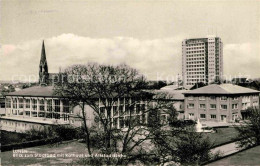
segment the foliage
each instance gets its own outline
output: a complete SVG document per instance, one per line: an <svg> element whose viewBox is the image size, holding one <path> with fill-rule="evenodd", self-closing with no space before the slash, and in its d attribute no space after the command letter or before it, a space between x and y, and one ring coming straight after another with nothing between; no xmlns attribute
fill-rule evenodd
<svg viewBox="0 0 260 166"><path fill-rule="evenodd" d="M56 138L60 140L61 141L74 139L79 137L78 136L80 131L80 129L72 127L73 126L58 125L54 125L52 126L44 126L43 128L37 129L33 128L30 130L26 131L26 140L46 139L51 138Z"/></svg>
<svg viewBox="0 0 260 166"><path fill-rule="evenodd" d="M14 86L11 84L7 84L8 89L3 88L1 92L1 95L4 96L9 93L12 92L16 91L15 90Z"/></svg>
<svg viewBox="0 0 260 166"><path fill-rule="evenodd" d="M155 152L160 158L160 163L172 163L170 162L177 163L184 165L199 164L207 161L212 158L210 151L212 144L208 137L205 138L201 133L196 133L194 125L197 123L193 121L178 120L175 108L171 105L167 105L164 107L164 111L168 111L169 116L167 120L167 124L170 124L166 127L162 122L156 125L152 125L150 129L154 137L153 137L152 141L155 146ZM155 110L162 112L159 108Z"/></svg>
<svg viewBox="0 0 260 166"><path fill-rule="evenodd" d="M5 145L10 144L24 142L22 141L26 138L26 134L20 133L10 132L2 130L1 131L1 145Z"/></svg>
<svg viewBox="0 0 260 166"><path fill-rule="evenodd" d="M240 147L248 147L256 145L260 145L260 110L257 108L251 108L253 107L246 109L246 113L248 114L248 119L241 122L240 125L235 127L235 129L239 132L238 137L240 139L239 144Z"/></svg>

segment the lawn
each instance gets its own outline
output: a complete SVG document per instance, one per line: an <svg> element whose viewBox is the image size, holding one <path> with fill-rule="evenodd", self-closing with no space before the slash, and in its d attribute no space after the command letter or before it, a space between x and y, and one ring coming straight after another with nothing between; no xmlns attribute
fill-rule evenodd
<svg viewBox="0 0 260 166"><path fill-rule="evenodd" d="M226 127L228 128L217 128L217 132L215 133L203 133L204 135L209 137L212 142L214 146L217 146L227 142L231 141L231 140L236 138L238 133L235 128L231 127Z"/></svg>
<svg viewBox="0 0 260 166"><path fill-rule="evenodd" d="M209 165L215 166L222 165L259 165L260 161L260 157L259 159L260 153L260 146L259 146L252 148L235 154L226 158L218 160L218 161L213 162L209 164L206 165Z"/></svg>
<svg viewBox="0 0 260 166"><path fill-rule="evenodd" d="M13 151L9 151L3 152L1 154L2 165L55 165L59 165L63 166L76 161L79 160L80 156L76 156L74 155L84 154L88 154L86 146L82 143L80 143L76 141L68 141L68 143L64 143L57 146L53 145L55 146L47 145L28 148L23 149L27 151L28 152L18 153L23 155L22 157L16 156L12 156L18 154ZM66 157L58 156L58 154L62 154L69 155ZM54 155L53 154L57 155L55 157L49 155ZM32 154L34 156L28 156Z"/></svg>

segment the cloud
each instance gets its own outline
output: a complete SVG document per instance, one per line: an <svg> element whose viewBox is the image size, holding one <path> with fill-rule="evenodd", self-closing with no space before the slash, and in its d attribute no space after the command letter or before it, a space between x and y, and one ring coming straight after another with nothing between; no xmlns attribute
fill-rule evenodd
<svg viewBox="0 0 260 166"><path fill-rule="evenodd" d="M260 51L259 53L260 48L259 44L255 43L239 43L237 44L228 44L224 46L224 74L228 76L245 76L253 78L260 77L259 67L260 65Z"/></svg>
<svg viewBox="0 0 260 166"><path fill-rule="evenodd" d="M132 67L136 68L146 75L150 79L156 79L158 73L162 76L166 77L168 75L175 75L181 72L181 41L184 37L179 36L175 38L171 38L147 40L142 40L129 37L99 38L95 38L83 37L72 34L63 34L59 36L45 39L45 46L48 64L50 72L58 72L60 66L63 68L73 64L83 64L89 62L96 62L106 64L116 64L125 63ZM38 67L40 59L41 45L42 41L36 40L23 43L19 45L5 45L1 48L0 65L1 74L0 79L5 80L10 80L15 75L34 75L38 76Z"/></svg>
<svg viewBox="0 0 260 166"><path fill-rule="evenodd" d="M135 38L127 37L101 38L93 38L78 36L74 34L62 34L58 36L45 39L45 46L47 57L49 72L54 73L59 72L59 67L64 68L70 65L77 64L84 64L90 62L96 62L106 64L116 64L125 63L132 67L137 69L148 77L148 79L169 79L176 78L177 74L181 74L181 60L181 41L186 37L183 35L173 37L149 40L143 40ZM36 79L38 78L38 73L42 41L38 40L35 40L16 45L2 45L0 52L0 80L22 79L17 76L23 76L22 81L30 76ZM259 55L259 48L257 44L245 43L240 44L228 44L224 46L224 73L227 74L235 75L240 72L246 74L252 74L253 77L259 77L258 68L260 64Z"/></svg>

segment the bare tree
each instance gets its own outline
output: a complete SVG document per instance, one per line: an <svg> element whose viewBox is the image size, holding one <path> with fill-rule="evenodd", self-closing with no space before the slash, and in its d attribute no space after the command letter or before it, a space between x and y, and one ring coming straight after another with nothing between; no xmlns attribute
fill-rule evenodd
<svg viewBox="0 0 260 166"><path fill-rule="evenodd" d="M81 109L81 113L77 116L83 121L83 127L86 138L86 144L90 155L96 152L110 155L114 153L120 154L124 157L112 158L114 157L96 158L86 158L80 164L92 164L124 165L129 163L136 164L142 163L145 164L163 163L171 161L180 162L180 156L176 155L181 153L180 148L182 148L179 143L185 136L190 139L193 136L187 134L192 131L187 131L189 125L180 122L177 118L177 112L171 103L159 100L153 99L152 94L141 90L146 86L146 80L138 71L125 65L114 66L108 65L89 64L85 65L75 65L68 68L62 74L62 79L55 86L55 91L59 96L63 96L70 99L73 104L78 105ZM90 106L94 110L96 126L90 127L87 122L85 107ZM205 147L199 149L204 151L200 154L207 154L208 150L207 143ZM167 114L168 118L164 119L160 118L162 114ZM124 109L119 109L121 102ZM116 122L115 118L120 118Z"/></svg>
<svg viewBox="0 0 260 166"><path fill-rule="evenodd" d="M74 105L78 105L81 109L81 114L77 116L83 121L83 126L86 137L86 142L89 154L92 154L95 149L91 146L93 137L103 139L99 142L101 146L98 150L105 154L118 153L125 155L124 159L121 158L114 161L109 157L106 163L112 163L122 164L125 160L132 161L142 157L148 152L140 146L142 143L151 138L151 135L147 132L145 127L140 127L146 125L147 108L147 104L151 98L151 94L141 91L141 90L146 84L145 78L136 70L124 65L115 66L107 65L100 65L93 63L92 64L82 65L75 65L68 68L61 74L60 81L55 84L55 93L59 95L70 99L70 100ZM93 133L93 129L88 126L85 109L86 104L93 109L95 116L95 120L100 128ZM124 130L115 126L115 111L118 111L118 107L115 106L117 102L123 102L124 111L119 110L119 118L122 118L122 122L124 127ZM102 105L102 110L100 109L100 105Z"/></svg>

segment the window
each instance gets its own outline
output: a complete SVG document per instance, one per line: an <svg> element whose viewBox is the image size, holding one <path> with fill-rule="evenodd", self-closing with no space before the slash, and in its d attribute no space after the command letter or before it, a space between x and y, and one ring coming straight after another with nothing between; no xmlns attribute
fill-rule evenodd
<svg viewBox="0 0 260 166"><path fill-rule="evenodd" d="M120 100L119 98L120 104L124 104L124 98L120 98Z"/></svg>
<svg viewBox="0 0 260 166"><path fill-rule="evenodd" d="M67 100L63 100L63 112L66 113L70 113L70 108L69 110L70 105L69 107L69 101Z"/></svg>
<svg viewBox="0 0 260 166"><path fill-rule="evenodd" d="M119 108L119 112L120 116L124 115L123 105L120 105Z"/></svg>
<svg viewBox="0 0 260 166"><path fill-rule="evenodd" d="M140 104L136 104L136 114L139 114L141 110L141 105Z"/></svg>
<svg viewBox="0 0 260 166"><path fill-rule="evenodd" d="M200 118L203 119L207 118L206 117L206 115L204 114L200 114Z"/></svg>
<svg viewBox="0 0 260 166"><path fill-rule="evenodd" d="M228 109L227 108L227 105L221 105L221 107L220 108L224 110Z"/></svg>
<svg viewBox="0 0 260 166"><path fill-rule="evenodd" d="M23 98L20 98L19 101L19 108L23 108L24 107L24 103Z"/></svg>
<svg viewBox="0 0 260 166"><path fill-rule="evenodd" d="M131 115L135 114L135 112L134 105L132 105L128 108L130 109L130 113Z"/></svg>
<svg viewBox="0 0 260 166"><path fill-rule="evenodd" d="M129 115L130 111L129 113L129 105L125 105L125 109L126 115Z"/></svg>
<svg viewBox="0 0 260 166"><path fill-rule="evenodd" d="M116 128L118 127L118 118L114 118L113 121L113 127Z"/></svg>
<svg viewBox="0 0 260 166"><path fill-rule="evenodd" d="M6 108L11 108L11 100L12 99L8 98L6 100Z"/></svg>
<svg viewBox="0 0 260 166"><path fill-rule="evenodd" d="M32 99L32 108L33 110L37 110L37 100L36 99Z"/></svg>
<svg viewBox="0 0 260 166"><path fill-rule="evenodd" d="M189 96L188 99L189 100L193 100L193 96Z"/></svg>
<svg viewBox="0 0 260 166"><path fill-rule="evenodd" d="M211 117L211 119L216 119L216 115L214 114L212 114Z"/></svg>
<svg viewBox="0 0 260 166"><path fill-rule="evenodd" d="M40 111L44 111L44 107L45 109L44 105L44 101L45 100L41 99L39 101L39 109Z"/></svg>
<svg viewBox="0 0 260 166"><path fill-rule="evenodd" d="M17 99L15 97L13 100L13 108L16 109L17 107Z"/></svg>
<svg viewBox="0 0 260 166"><path fill-rule="evenodd" d="M47 101L47 110L48 112L52 112L52 101L53 100L49 99Z"/></svg>
<svg viewBox="0 0 260 166"><path fill-rule="evenodd" d="M205 96L201 96L200 95L199 100L205 100Z"/></svg>
<svg viewBox="0 0 260 166"><path fill-rule="evenodd" d="M240 98L236 97L231 98L234 100L238 100Z"/></svg>
<svg viewBox="0 0 260 166"><path fill-rule="evenodd" d="M125 119L125 125L127 128L130 124L130 116L126 116Z"/></svg>
<svg viewBox="0 0 260 166"><path fill-rule="evenodd" d="M37 117L37 112L30 112L32 113L32 117Z"/></svg>
<svg viewBox="0 0 260 166"><path fill-rule="evenodd" d="M210 100L216 100L216 97L214 96L210 96Z"/></svg>
<svg viewBox="0 0 260 166"><path fill-rule="evenodd" d="M30 99L25 99L26 101L26 108L29 108L30 110Z"/></svg>
<svg viewBox="0 0 260 166"><path fill-rule="evenodd" d="M100 113L103 118L105 117L105 107L100 107Z"/></svg>
<svg viewBox="0 0 260 166"><path fill-rule="evenodd" d="M68 121L69 119L69 114L63 114L63 117L64 121Z"/></svg>
<svg viewBox="0 0 260 166"><path fill-rule="evenodd" d="M53 117L53 113L46 113L46 118L48 118L52 119Z"/></svg>
<svg viewBox="0 0 260 166"><path fill-rule="evenodd" d="M216 104L210 104L210 109L216 109Z"/></svg>
<svg viewBox="0 0 260 166"><path fill-rule="evenodd" d="M25 111L25 115L27 116L30 116L30 111Z"/></svg>
<svg viewBox="0 0 260 166"><path fill-rule="evenodd" d="M120 117L119 122L120 128L124 128L124 118L122 117Z"/></svg>
<svg viewBox="0 0 260 166"><path fill-rule="evenodd" d="M45 117L45 112L39 112L38 115L38 117Z"/></svg>
<svg viewBox="0 0 260 166"><path fill-rule="evenodd" d="M20 115L23 115L23 110L18 110L18 114Z"/></svg>
<svg viewBox="0 0 260 166"><path fill-rule="evenodd" d="M220 99L220 100L225 101L227 100L227 96L222 96Z"/></svg>
<svg viewBox="0 0 260 166"><path fill-rule="evenodd" d="M207 108L206 107L206 105L204 104L200 104L200 108L203 109Z"/></svg>
<svg viewBox="0 0 260 166"><path fill-rule="evenodd" d="M113 106L113 116L118 116L118 107L117 106Z"/></svg>
<svg viewBox="0 0 260 166"><path fill-rule="evenodd" d="M56 112L60 112L60 100L54 100L54 111ZM55 117L55 119L56 119L56 118Z"/></svg>
<svg viewBox="0 0 260 166"><path fill-rule="evenodd" d="M232 104L232 109L237 109L238 108L238 104Z"/></svg>
<svg viewBox="0 0 260 166"><path fill-rule="evenodd" d="M193 103L189 103L187 107L190 108L194 108L194 104Z"/></svg>
<svg viewBox="0 0 260 166"><path fill-rule="evenodd" d="M53 117L56 119L60 119L60 114L58 113L53 113Z"/></svg>

